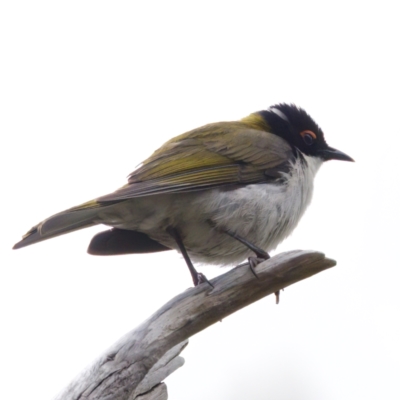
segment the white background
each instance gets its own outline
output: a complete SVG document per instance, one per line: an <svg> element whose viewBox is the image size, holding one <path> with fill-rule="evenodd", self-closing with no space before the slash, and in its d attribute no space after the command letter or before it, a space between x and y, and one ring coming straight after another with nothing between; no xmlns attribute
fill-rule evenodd
<svg viewBox="0 0 400 400"><path fill-rule="evenodd" d="M323 129L328 143L352 156L357 163L331 162L324 164L316 179L313 203L293 235L276 250L315 249L338 261L337 267L286 289L278 307L271 296L254 304L193 337L183 354L187 363L167 380L170 399L308 399L400 399L399 254L399 72L399 19L395 1L228 1L224 2L126 1L8 1L0 3L0 53L1 211L1 285L0 398L5 399L50 399L88 364L126 332L135 327L168 300L192 284L184 262L177 253L98 258L85 254L89 240L101 227L84 230L17 251L10 248L33 225L52 214L116 189L139 163L167 139L206 123L240 118L278 102L293 102L306 109ZM200 267L209 278L224 272L216 267Z"/></svg>

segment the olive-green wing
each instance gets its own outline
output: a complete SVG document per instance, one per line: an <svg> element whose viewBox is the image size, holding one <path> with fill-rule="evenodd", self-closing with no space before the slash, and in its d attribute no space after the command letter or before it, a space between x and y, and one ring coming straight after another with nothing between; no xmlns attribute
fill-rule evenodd
<svg viewBox="0 0 400 400"><path fill-rule="evenodd" d="M130 174L128 184L115 192L97 199L99 203L125 200L136 197L165 193L194 191L213 187L237 184L247 184L267 182L281 177L281 171L287 171L293 156L293 151L286 141L277 136L265 131L251 128L241 120L236 122L226 122L207 125L172 139L155 152L136 170Z"/></svg>
<svg viewBox="0 0 400 400"><path fill-rule="evenodd" d="M229 122L207 125L172 139L155 152L142 165L129 176L128 184L115 192L72 208L50 217L32 228L13 248L20 248L53 237L96 224L98 223L98 213L100 208L109 206L113 203L136 197L165 193L184 192L229 185L242 185L275 181L281 177L283 172L287 171L293 159L293 151L286 141L262 129L257 129L257 124L251 123L257 120L257 115L249 119L236 122ZM119 241L121 240L117 233L110 238ZM105 240L110 239L107 233ZM91 250L95 252L95 245ZM154 251L154 245L150 248Z"/></svg>

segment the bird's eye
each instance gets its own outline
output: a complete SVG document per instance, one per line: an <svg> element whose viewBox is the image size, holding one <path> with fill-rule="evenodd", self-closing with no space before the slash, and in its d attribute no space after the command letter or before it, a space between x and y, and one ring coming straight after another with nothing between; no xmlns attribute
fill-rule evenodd
<svg viewBox="0 0 400 400"><path fill-rule="evenodd" d="M310 146L311 145L312 145L317 138L315 133L314 132L309 130L305 130L305 131L300 132L301 137L302 137L305 144Z"/></svg>

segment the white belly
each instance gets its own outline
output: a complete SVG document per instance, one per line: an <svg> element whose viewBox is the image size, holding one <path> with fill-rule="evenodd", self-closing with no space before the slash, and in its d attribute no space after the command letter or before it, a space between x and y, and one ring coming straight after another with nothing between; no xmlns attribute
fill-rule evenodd
<svg viewBox="0 0 400 400"><path fill-rule="evenodd" d="M176 244L165 230L169 225L177 228L193 261L222 265L238 264L253 253L243 245L222 231L227 229L243 237L250 242L267 251L272 250L293 231L311 200L313 185L313 179L321 161L305 157L309 166L297 161L284 184L254 184L231 190L215 189L195 192L143 197L117 204L112 211L102 216L102 222L116 227L141 231L168 247L178 248Z"/></svg>

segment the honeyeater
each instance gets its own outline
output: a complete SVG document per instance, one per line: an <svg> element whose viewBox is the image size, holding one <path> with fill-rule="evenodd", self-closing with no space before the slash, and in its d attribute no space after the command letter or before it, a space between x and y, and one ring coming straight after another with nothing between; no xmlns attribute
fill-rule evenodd
<svg viewBox="0 0 400 400"><path fill-rule="evenodd" d="M233 265L248 258L253 269L258 262L269 257L268 253L293 231L311 201L314 177L322 163L329 160L353 161L349 156L327 145L322 130L304 110L292 104L277 104L266 110L256 112L238 121L212 123L177 136L165 143L129 175L127 184L114 192L53 215L33 227L14 247L16 249L57 236L94 225L103 224L111 228L94 236L88 248L89 254L102 255L155 252L175 249L181 252L190 270L195 286L207 279L195 269L192 262L197 262L221 265Z"/></svg>

